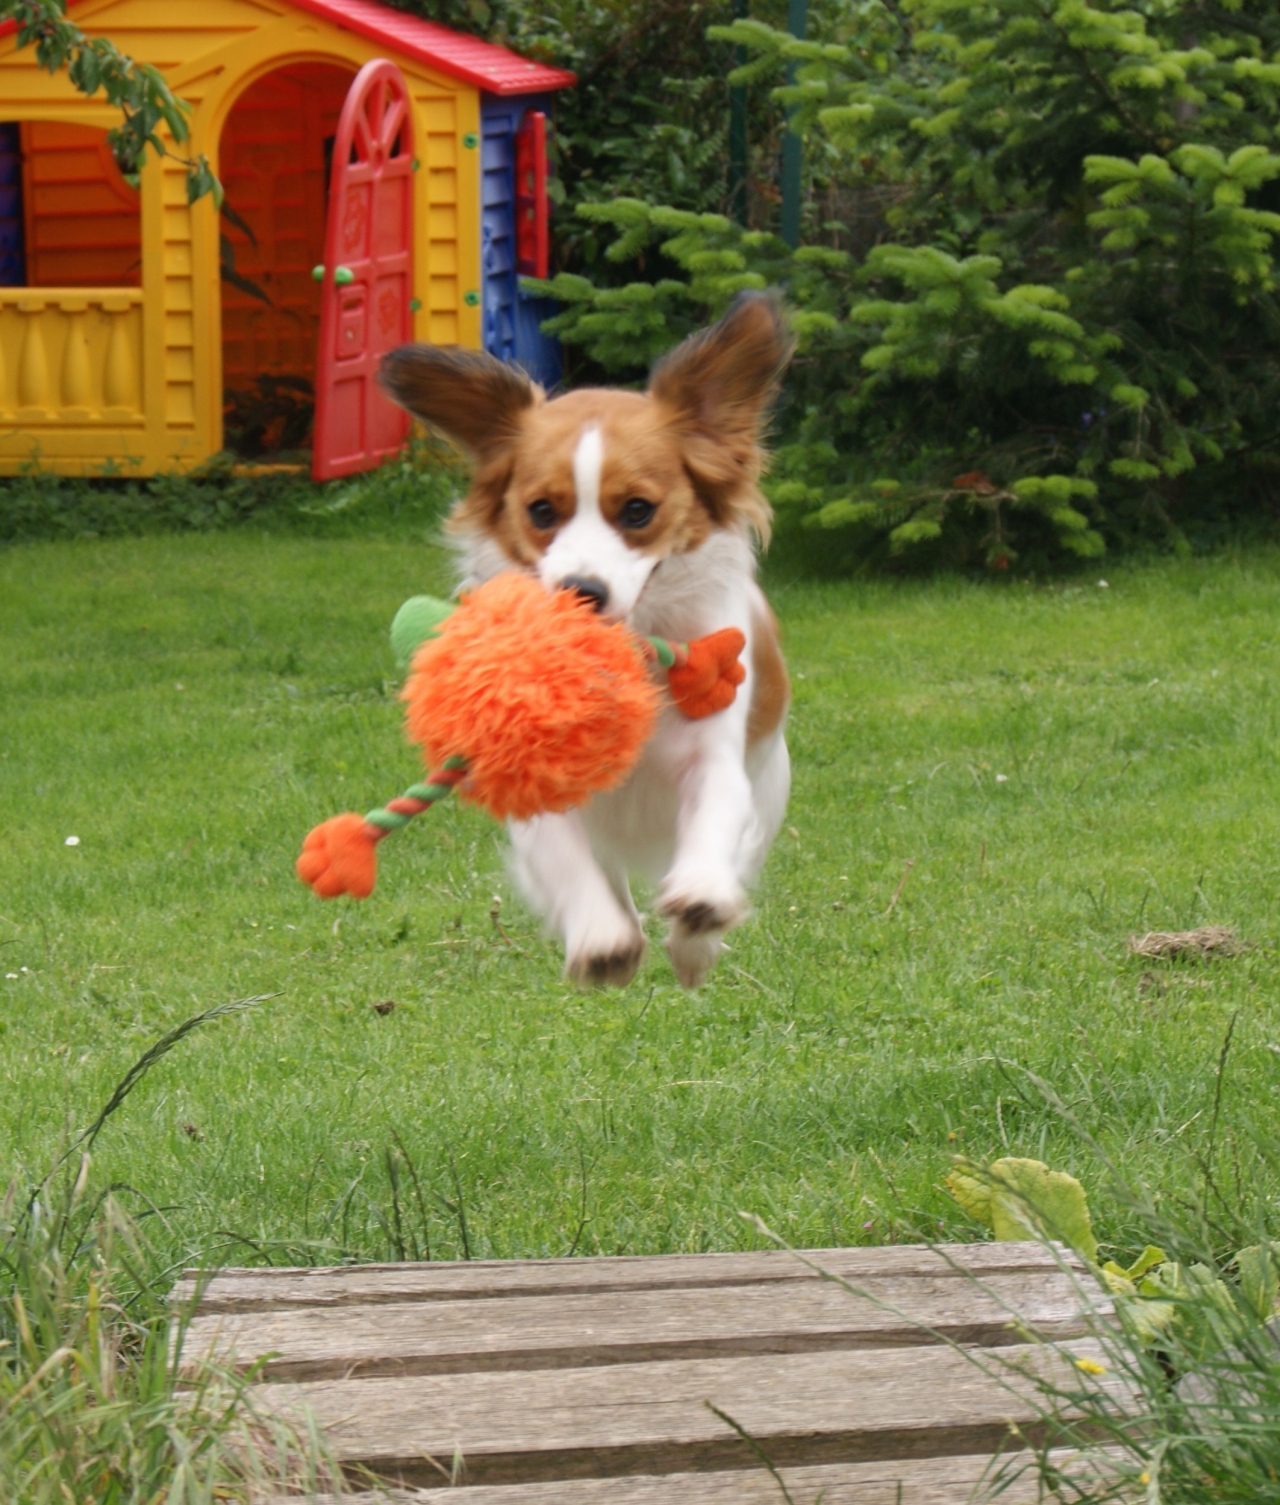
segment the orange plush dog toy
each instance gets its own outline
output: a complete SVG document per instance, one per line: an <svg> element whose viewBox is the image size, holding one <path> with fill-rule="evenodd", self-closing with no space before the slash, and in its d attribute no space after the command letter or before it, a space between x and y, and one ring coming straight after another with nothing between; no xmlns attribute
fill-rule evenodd
<svg viewBox="0 0 1280 1505"><path fill-rule="evenodd" d="M626 780L654 727L661 700L649 668L655 662L666 670L672 700L685 716L700 719L730 705L746 672L738 660L746 641L737 629L726 629L686 644L636 636L621 624L601 620L590 603L567 591L550 594L528 576L504 572L466 596L456 610L422 597L405 605L393 629L393 640L411 607L421 614L409 628L417 646L403 693L409 737L421 746L429 777L384 807L365 814L337 815L310 831L296 865L298 876L322 897L368 897L376 882L376 843L455 789L502 820L565 811Z"/></svg>

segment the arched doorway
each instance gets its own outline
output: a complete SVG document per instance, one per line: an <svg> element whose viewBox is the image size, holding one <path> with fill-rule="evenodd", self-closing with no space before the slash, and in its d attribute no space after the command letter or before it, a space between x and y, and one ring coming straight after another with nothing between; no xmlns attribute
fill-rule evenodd
<svg viewBox="0 0 1280 1505"><path fill-rule="evenodd" d="M320 308L320 289L310 274L323 257L330 161L334 131L355 71L315 61L284 66L256 80L235 102L221 134L219 173L226 194L220 222L220 248L225 445L248 457L285 456L309 444Z"/></svg>

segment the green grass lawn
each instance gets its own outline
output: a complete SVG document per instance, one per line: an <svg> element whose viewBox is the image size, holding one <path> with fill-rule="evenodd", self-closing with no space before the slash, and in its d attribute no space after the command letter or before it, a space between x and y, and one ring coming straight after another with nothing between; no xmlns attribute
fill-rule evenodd
<svg viewBox="0 0 1280 1505"><path fill-rule="evenodd" d="M246 994L275 997L195 1033L153 1070L96 1143L97 1180L125 1183L163 1209L173 1258L199 1248L242 1263L259 1247L279 1262L419 1252L445 1257L472 1255L724 1249L759 1241L737 1212L747 1208L802 1245L974 1234L938 1184L952 1155L1035 1154L1099 1186L1097 1155L1029 1079L1041 1076L1118 1161L1156 1186L1180 1187L1212 1136L1219 1048L1238 1017L1213 1140L1228 1177L1240 1135L1274 1116L1280 1080L1280 1014L1275 1001L1280 812L1277 788L1280 550L1105 569L1110 584L818 583L775 563L768 576L795 675L793 806L747 923L708 988L681 993L658 946L625 992L581 994L561 981L559 955L510 893L500 831L476 811L445 805L382 848L380 890L364 905L319 903L291 873L301 836L324 816L380 803L416 776L415 756L402 740L386 627L403 597L449 584L443 552L416 542L236 534L19 545L0 556L0 1177L43 1170L152 1039L198 1009ZM1125 951L1133 931L1235 923L1253 948L1233 961L1145 969ZM1127 1246L1141 1236L1100 1192L1100 1232ZM1245 1159L1245 1195L1274 1196Z"/></svg>

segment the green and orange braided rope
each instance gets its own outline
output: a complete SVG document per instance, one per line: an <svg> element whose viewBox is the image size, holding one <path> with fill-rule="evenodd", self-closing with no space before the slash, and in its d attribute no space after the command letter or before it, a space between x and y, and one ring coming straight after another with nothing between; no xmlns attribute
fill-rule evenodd
<svg viewBox="0 0 1280 1505"><path fill-rule="evenodd" d="M465 776L468 761L460 756L447 759L442 767L429 774L426 782L412 784L402 795L365 815L341 814L322 823L309 833L295 867L299 877L321 897L328 898L348 894L357 898L367 898L376 884L376 845L385 837L407 825L411 820L448 796Z"/></svg>

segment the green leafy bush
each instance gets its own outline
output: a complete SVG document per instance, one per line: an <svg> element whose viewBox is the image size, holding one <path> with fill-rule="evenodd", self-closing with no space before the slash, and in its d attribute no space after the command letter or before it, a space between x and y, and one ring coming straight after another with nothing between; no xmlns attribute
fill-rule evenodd
<svg viewBox="0 0 1280 1505"><path fill-rule="evenodd" d="M1035 1474L1053 1498L1124 1502L1256 1502L1280 1500L1280 1432L1274 1424L1280 1401L1280 1246L1252 1221L1247 1203L1225 1201L1209 1161L1203 1164L1205 1202L1160 1197L1138 1188L1115 1187L1164 1247L1148 1243L1126 1268L1113 1259L1100 1264L1084 1188L1075 1178L1032 1159L1007 1157L984 1166L960 1157L945 1181L948 1189L971 1218L991 1229L996 1239L1057 1239L1083 1258L1090 1272L1078 1278L1082 1304L1096 1313L1097 1360L1066 1346L1067 1364L1043 1369L1037 1382L1050 1432L1031 1460L1026 1453L1002 1459L992 1483L1007 1488L1021 1474ZM1228 1254L1220 1246L1245 1234L1259 1240ZM1269 1158L1277 1146L1266 1136L1258 1147ZM1074 1455L1063 1478L1063 1446Z"/></svg>
<svg viewBox="0 0 1280 1505"><path fill-rule="evenodd" d="M1280 1245L1270 1240L1237 1249L1226 1261L1223 1273L1201 1256L1188 1266L1149 1242L1127 1268L1114 1260L1100 1262L1085 1187L1074 1177L1026 1157L1005 1157L984 1166L959 1155L944 1182L948 1191L970 1217L990 1229L997 1241L1057 1240L1087 1261L1105 1290L1114 1299L1117 1319L1126 1333L1144 1342L1165 1343L1176 1332L1195 1358L1228 1349L1234 1336L1222 1320L1239 1310L1258 1323L1273 1318L1280 1292Z"/></svg>
<svg viewBox="0 0 1280 1505"><path fill-rule="evenodd" d="M622 265L644 257L673 273L610 287L563 273L544 286L566 306L552 328L615 374L637 375L653 354L721 310L738 288L782 283L794 304L800 341L772 490L774 502L817 528L841 530L857 553L943 557L1001 568L1100 555L1110 541L1185 533L1268 503L1277 467L1280 327L1275 292L1280 13L1269 7L1160 0L1090 6L1079 0L903 0L902 6L859 0L805 43L752 19L712 29L711 37L750 49L745 78L777 80L788 61L798 65L795 84L774 89L843 193L844 216L820 222L811 205L800 250L716 214L628 199L579 206L581 217L615 231L608 255Z"/></svg>

